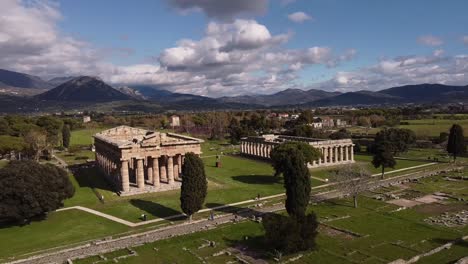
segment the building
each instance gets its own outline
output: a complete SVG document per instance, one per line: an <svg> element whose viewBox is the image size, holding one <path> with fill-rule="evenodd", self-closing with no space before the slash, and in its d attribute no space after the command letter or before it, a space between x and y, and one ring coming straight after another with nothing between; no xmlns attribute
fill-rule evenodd
<svg viewBox="0 0 468 264"><path fill-rule="evenodd" d="M162 191L180 188L180 183L181 179L180 175L185 154L191 152L200 155L201 151L200 143L204 141L199 139L172 133L164 133L125 126L121 126L103 131L94 135L94 141L96 160L96 166L99 167L106 177L115 187L121 195L129 195L138 193Z"/></svg>
<svg viewBox="0 0 468 264"><path fill-rule="evenodd" d="M332 118L328 117L323 117L322 120L322 127L327 128L331 128L335 126L334 120Z"/></svg>
<svg viewBox="0 0 468 264"><path fill-rule="evenodd" d="M83 123L86 123L91 122L91 117L89 116L83 116Z"/></svg>
<svg viewBox="0 0 468 264"><path fill-rule="evenodd" d="M311 126L316 129L322 129L323 127L323 123L321 118L314 118L313 122L309 124Z"/></svg>
<svg viewBox="0 0 468 264"><path fill-rule="evenodd" d="M175 115L171 115L169 120L171 128L172 127L179 127L180 125L180 120L179 116Z"/></svg>
<svg viewBox="0 0 468 264"><path fill-rule="evenodd" d="M260 158L269 159L271 150L277 145L285 142L292 141L306 142L313 147L320 150L322 152L322 156L319 160L311 162L313 163L307 165L310 167L317 167L330 166L344 164L354 163L354 154L353 147L354 145L351 139L329 140L311 138L276 135L265 135L261 136L241 138L241 152L243 155Z"/></svg>

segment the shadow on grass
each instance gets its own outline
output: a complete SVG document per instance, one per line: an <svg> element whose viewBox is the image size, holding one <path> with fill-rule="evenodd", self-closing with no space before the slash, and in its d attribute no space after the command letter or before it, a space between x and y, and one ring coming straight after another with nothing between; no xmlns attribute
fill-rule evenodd
<svg viewBox="0 0 468 264"><path fill-rule="evenodd" d="M451 242L455 242L456 245L461 246L468 248L468 241L464 240L460 238L453 240L454 239L438 238L433 238L435 239L431 239L431 241L441 245L446 244Z"/></svg>
<svg viewBox="0 0 468 264"><path fill-rule="evenodd" d="M131 199L130 202L132 205L149 214L150 214L155 217L160 218L165 218L176 215L182 214L181 212L165 206L151 201L149 201L138 199ZM180 219L185 219L185 216L181 216ZM180 218L173 218L175 220Z"/></svg>
<svg viewBox="0 0 468 264"><path fill-rule="evenodd" d="M106 181L105 177L97 168L93 166L79 165L75 165L73 166L69 166L69 169L72 171L74 176L80 187L87 187L93 189L98 189L110 191L115 191L110 184Z"/></svg>
<svg viewBox="0 0 468 264"><path fill-rule="evenodd" d="M282 182L281 177L275 177L271 175L240 175L238 176L233 176L232 178L233 180L248 184L275 184L280 183Z"/></svg>
<svg viewBox="0 0 468 264"><path fill-rule="evenodd" d="M230 213L242 216L244 217L253 215L257 216L261 216L265 213L260 211L253 208L248 208L244 207L227 205L218 203L206 203L205 205L206 207L214 210L215 211L225 213Z"/></svg>

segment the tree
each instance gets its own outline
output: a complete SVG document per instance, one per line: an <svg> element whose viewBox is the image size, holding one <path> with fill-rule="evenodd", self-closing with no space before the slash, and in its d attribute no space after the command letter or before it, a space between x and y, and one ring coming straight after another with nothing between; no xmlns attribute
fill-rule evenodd
<svg viewBox="0 0 468 264"><path fill-rule="evenodd" d="M63 206L63 201L68 198L72 197L74 193L74 188L69 179L68 173L64 170L51 164L42 164L32 161L10 161L8 165L0 170L0 202L0 221L15 221L23 223L27 220L37 217L44 217L47 213Z"/></svg>
<svg viewBox="0 0 468 264"><path fill-rule="evenodd" d="M28 149L30 156L33 156L36 161L39 160L39 159L41 152L47 148L47 144L46 133L40 130L31 130L24 136L24 140L27 145L29 146Z"/></svg>
<svg viewBox="0 0 468 264"><path fill-rule="evenodd" d="M309 202L311 189L310 174L306 164L306 160L305 160L301 150L292 148L287 151L288 158L285 161L285 165L283 174L284 178L284 186L286 190L286 210L290 216L298 218L305 216L305 212Z"/></svg>
<svg viewBox="0 0 468 264"><path fill-rule="evenodd" d="M395 156L401 153L408 151L410 145L415 142L416 138L414 131L408 129L390 128L388 129L384 129L377 133L374 141L376 145L384 142L392 153Z"/></svg>
<svg viewBox="0 0 468 264"><path fill-rule="evenodd" d="M375 146L374 154L372 162L375 168L381 167L382 169L382 180L384 177L385 168L389 168L387 167L393 168L396 164L396 162L392 154L390 146L384 142L380 143L378 144L380 145Z"/></svg>
<svg viewBox="0 0 468 264"><path fill-rule="evenodd" d="M299 145L293 145L285 150L284 169L283 173L284 177L284 186L286 190L286 207L289 217L275 214L267 214L263 220L263 224L265 231L265 241L274 249L282 252L289 253L315 248L315 239L317 232L318 223L314 213L306 214L306 210L309 202L310 197L311 185L309 171L306 164L306 160L303 155L303 151L298 148Z"/></svg>
<svg viewBox="0 0 468 264"><path fill-rule="evenodd" d="M181 201L181 208L184 213L189 216L189 220L192 220L192 215L201 209L204 203L207 193L207 182L204 167L203 161L196 154L192 153L187 153L185 156L185 160L182 169L182 181L180 201Z"/></svg>
<svg viewBox="0 0 468 264"><path fill-rule="evenodd" d="M347 139L351 138L351 134L344 128L343 128L338 131L331 134L329 135L330 139L336 140L343 139Z"/></svg>
<svg viewBox="0 0 468 264"><path fill-rule="evenodd" d="M367 169L360 165L346 165L337 170L333 171L331 177L332 181L338 183L334 186L345 195L352 195L354 202L354 207L357 208L358 204L357 200L360 193L368 189L368 183L371 179L371 175Z"/></svg>
<svg viewBox="0 0 468 264"><path fill-rule="evenodd" d="M69 147L70 143L70 138L71 136L70 131L70 127L68 125L64 125L62 129L62 142L64 147L67 148Z"/></svg>
<svg viewBox="0 0 468 264"><path fill-rule="evenodd" d="M244 135L245 137L245 132L242 127L239 121L234 117L232 117L229 124L228 131L230 135L230 140L232 144L238 144L240 140Z"/></svg>
<svg viewBox="0 0 468 264"><path fill-rule="evenodd" d="M315 160L318 160L322 155L319 150L314 148L308 144L303 142L288 142L281 144L277 145L272 151L270 155L272 161L272 165L275 171L275 177L277 177L285 171L285 167L286 163L289 158L288 154L292 149L296 149L301 152L306 163L310 163Z"/></svg>
<svg viewBox="0 0 468 264"><path fill-rule="evenodd" d="M460 125L456 124L453 124L450 130L447 147L447 152L453 155L454 161L456 160L456 157L466 152L465 139L464 141L463 129Z"/></svg>
<svg viewBox="0 0 468 264"><path fill-rule="evenodd" d="M23 152L28 146L21 137L16 137L5 135L0 135L0 153L1 155L10 153L11 151L18 152Z"/></svg>

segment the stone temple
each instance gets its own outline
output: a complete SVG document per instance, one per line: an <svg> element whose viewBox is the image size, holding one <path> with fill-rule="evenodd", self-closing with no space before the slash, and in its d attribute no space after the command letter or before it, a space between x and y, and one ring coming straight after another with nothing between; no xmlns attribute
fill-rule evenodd
<svg viewBox="0 0 468 264"><path fill-rule="evenodd" d="M114 185L121 195L130 195L139 193L152 192L175 189L180 188L181 182L181 171L184 158L186 153L191 152L201 155L201 144L203 140L173 133L165 133L124 126L120 126L103 131L94 135L94 141L96 160L96 164L101 170L109 181Z"/></svg>
<svg viewBox="0 0 468 264"><path fill-rule="evenodd" d="M310 167L320 167L354 163L354 156L353 147L354 145L351 139L330 140L300 137L277 135L265 135L261 136L241 138L241 153L244 155L258 158L269 159L271 150L277 145L289 141L304 142L321 151L322 156L319 160L311 162L313 163L307 165Z"/></svg>

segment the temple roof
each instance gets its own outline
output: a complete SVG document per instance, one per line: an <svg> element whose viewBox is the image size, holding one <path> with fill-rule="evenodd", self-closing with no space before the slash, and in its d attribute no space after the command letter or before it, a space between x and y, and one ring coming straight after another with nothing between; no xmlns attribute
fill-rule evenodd
<svg viewBox="0 0 468 264"><path fill-rule="evenodd" d="M202 143L203 140L183 135L172 133L167 133L136 128L128 126L120 126L102 131L94 135L94 138L103 141L121 148L125 148L132 147L136 145L145 146L164 146L173 145L196 144Z"/></svg>

